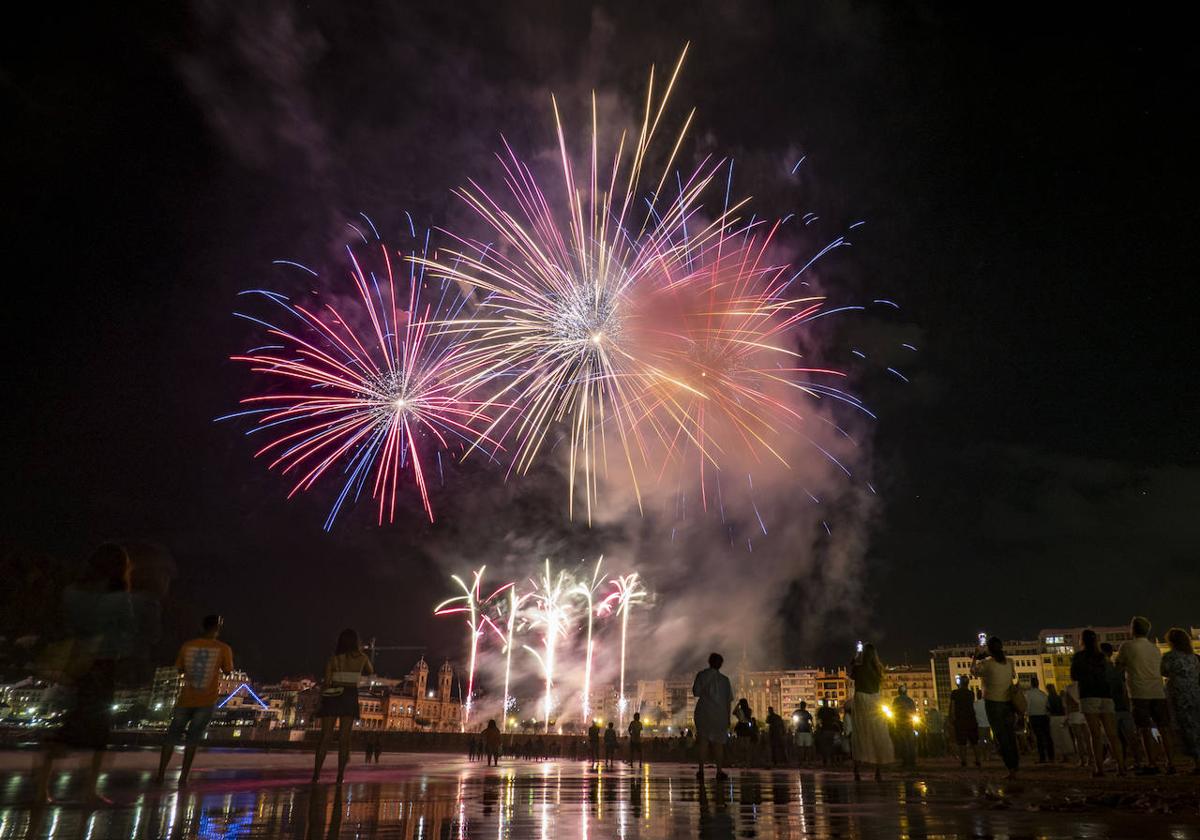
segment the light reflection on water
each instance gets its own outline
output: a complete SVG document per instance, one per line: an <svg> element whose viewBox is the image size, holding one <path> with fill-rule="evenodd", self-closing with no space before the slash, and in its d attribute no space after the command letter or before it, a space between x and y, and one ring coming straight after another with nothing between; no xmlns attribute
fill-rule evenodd
<svg viewBox="0 0 1200 840"><path fill-rule="evenodd" d="M405 762L351 777L345 786L303 784L301 773L239 770L207 773L184 791L152 789L144 773L112 773L104 784L118 804L93 811L71 803L31 810L25 803L31 792L27 777L13 773L0 784L0 840L12 838L227 838L404 838L408 840L463 838L566 840L608 838L807 838L1058 837L1110 838L1131 836L1200 840L1196 825L1176 819L1116 814L1057 814L1023 810L990 810L973 783L892 780L856 785L845 776L769 771L736 773L722 784L699 784L688 768L679 765L591 774L575 763L516 764L496 770L447 758L408 757ZM67 775L55 788L68 798L73 780Z"/></svg>

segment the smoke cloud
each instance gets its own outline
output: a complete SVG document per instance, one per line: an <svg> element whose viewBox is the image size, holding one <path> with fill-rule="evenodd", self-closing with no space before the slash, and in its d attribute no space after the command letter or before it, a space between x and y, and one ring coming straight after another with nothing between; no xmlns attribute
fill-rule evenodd
<svg viewBox="0 0 1200 840"><path fill-rule="evenodd" d="M457 12L356 11L339 5L302 10L286 4L255 8L200 2L192 7L200 35L177 65L212 131L241 167L270 173L279 187L268 203L289 207L260 221L294 228L298 259L333 266L355 234L345 226L365 210L384 233L407 230L406 210L420 227L440 225L468 236L483 236L478 221L449 191L470 177L494 186L501 132L546 185L558 186L549 93L557 95L572 147L581 152L594 89L602 144L613 149L621 130L637 131L648 64L657 63L659 80L677 56L649 37L628 37L600 12L525 17L518 23L497 10L470 19ZM565 429L548 442L539 463L526 475L500 480L508 466L478 454L464 465L447 465L447 490L436 502L442 526L415 539L398 534L380 564L430 561L446 575L488 565L487 581L521 580L523 591L546 559L585 578L601 554L609 574L638 571L653 595L630 619L630 681L696 670L714 649L732 663L801 665L834 640L852 640L864 621L863 559L878 501L870 484L872 456L870 422L832 402L803 399L803 434L780 442L783 461L763 457L701 476L697 465L642 482L640 511L625 466L612 456L592 524L567 518ZM748 213L783 214L780 202L796 201L788 171L802 153L784 140L764 139L759 148L738 144L733 192L759 195ZM813 364L844 362L842 329L830 319L788 339ZM775 256L802 265L832 237L795 223L777 244ZM601 620L598 625L595 683L617 682L617 622ZM701 129L680 151L684 170L707 154L727 155L720 134ZM536 697L539 679L533 659L521 651L513 659L519 694ZM493 697L499 695L502 664L488 638L480 680ZM494 48L486 52L463 45L457 32L482 25L494 29ZM821 263L805 274L806 293L839 295L838 278L823 278ZM680 124L690 105L684 83L665 119ZM561 661L582 661L580 632L563 644ZM579 677L565 674L558 701L572 707ZM448 586L429 582L431 603ZM670 146L660 138L653 154L664 157ZM519 641L537 647L536 635Z"/></svg>

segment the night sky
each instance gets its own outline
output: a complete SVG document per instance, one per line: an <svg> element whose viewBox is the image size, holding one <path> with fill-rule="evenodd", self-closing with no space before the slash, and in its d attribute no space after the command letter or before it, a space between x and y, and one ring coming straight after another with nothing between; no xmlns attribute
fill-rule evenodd
<svg viewBox="0 0 1200 840"><path fill-rule="evenodd" d="M636 108L649 64L670 65L686 40L693 45L674 99L676 112L696 105L695 143L737 160L738 186L772 212L814 209L831 218L869 220L824 276L843 298L892 298L902 310L861 327L869 337L908 336L921 350L906 368L910 383L866 375L860 388L880 418L871 429L878 508L859 528L869 541L850 600L818 629L782 612L785 663L843 661L853 637L875 638L886 661L921 660L931 645L968 639L981 629L1025 639L1043 627L1123 623L1137 611L1157 625L1200 623L1200 437L1196 380L1197 132L1194 48L1170 42L1163 22L997 9L995 17L910 3L644 4L431 4L427 12L399 4L314 3L267 12L222 11L214 4L91 7L6 28L0 65L6 258L4 563L76 563L103 538L151 546L175 563L161 647L171 649L207 611L225 614L229 642L256 678L317 670L338 629L349 623L389 644L428 644L432 658L458 654L460 632L428 614L447 583L429 544L486 547L492 536L444 491L442 520L430 528L415 507L381 531L368 503L349 513L329 535L320 530L333 488L288 502L286 480L268 473L238 429L212 420L234 408L250 382L228 356L245 349L252 334L231 316L240 289L283 282L271 259L332 265L351 219L364 210L383 231L405 228L405 209L422 225L460 224L466 216L449 190L491 167L501 133L526 150L550 143L549 92L578 105L592 87ZM499 492L525 526L572 531L544 497L511 485ZM571 548L604 550L604 531L575 525ZM730 551L730 574L754 574L755 555ZM807 162L786 191L776 170L804 155ZM484 478L468 468L454 491L470 495ZM789 604L803 603L809 572L799 574ZM410 659L396 654L380 667L404 672Z"/></svg>

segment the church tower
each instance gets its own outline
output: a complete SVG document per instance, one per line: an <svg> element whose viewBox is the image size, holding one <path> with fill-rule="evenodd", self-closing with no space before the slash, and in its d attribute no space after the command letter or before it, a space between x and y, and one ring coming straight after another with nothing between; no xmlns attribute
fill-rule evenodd
<svg viewBox="0 0 1200 840"><path fill-rule="evenodd" d="M425 698L427 691L427 685L429 669L422 655L414 669L415 675L415 699L420 700Z"/></svg>
<svg viewBox="0 0 1200 840"><path fill-rule="evenodd" d="M453 669L449 662L445 661L439 670L438 679L439 679L438 696L439 700L443 702L449 702L451 695L451 688L453 677Z"/></svg>

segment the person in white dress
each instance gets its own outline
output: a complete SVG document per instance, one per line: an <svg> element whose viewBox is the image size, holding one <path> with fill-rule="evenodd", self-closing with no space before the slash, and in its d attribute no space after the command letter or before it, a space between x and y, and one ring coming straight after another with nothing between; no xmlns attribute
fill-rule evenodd
<svg viewBox="0 0 1200 840"><path fill-rule="evenodd" d="M851 735L851 743L855 780L860 781L859 764L874 765L875 780L880 780L882 766L894 762L894 750L887 720L881 708L882 702L880 690L884 672L884 667L873 644L866 644L851 662L849 670L855 685L855 693L852 701L853 729Z"/></svg>
<svg viewBox="0 0 1200 840"><path fill-rule="evenodd" d="M691 692L697 699L694 715L697 742L698 766L697 777L703 779L704 767L711 750L716 770L716 779L721 780L727 777L722 769L724 746L728 736L730 709L733 702L732 689L729 679L719 671L723 663L723 656L713 652L708 659L709 667L696 675Z"/></svg>

